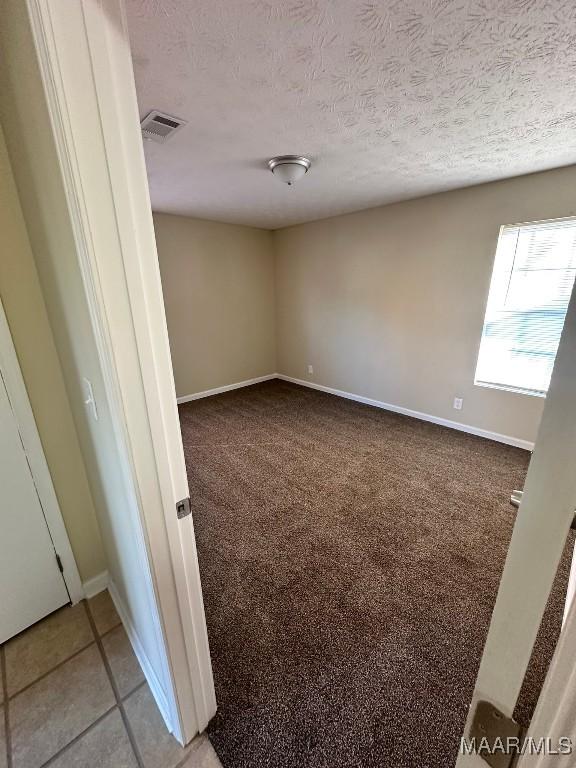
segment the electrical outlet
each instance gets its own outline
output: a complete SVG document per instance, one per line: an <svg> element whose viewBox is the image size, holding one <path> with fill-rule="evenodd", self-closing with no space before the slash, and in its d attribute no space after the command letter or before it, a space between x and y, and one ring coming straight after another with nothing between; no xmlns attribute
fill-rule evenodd
<svg viewBox="0 0 576 768"><path fill-rule="evenodd" d="M312 365L308 365L308 374L312 375L314 372L313 367Z"/></svg>
<svg viewBox="0 0 576 768"><path fill-rule="evenodd" d="M455 397L453 403L453 408L457 410L461 410L463 405L463 398L457 397Z"/></svg>

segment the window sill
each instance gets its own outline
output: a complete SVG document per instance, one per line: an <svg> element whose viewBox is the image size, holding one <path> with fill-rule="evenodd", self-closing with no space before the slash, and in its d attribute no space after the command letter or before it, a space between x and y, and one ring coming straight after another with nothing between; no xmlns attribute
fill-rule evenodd
<svg viewBox="0 0 576 768"><path fill-rule="evenodd" d="M546 398L547 392L520 388L506 385L496 384L478 381L474 381L474 385L480 387L505 391L517 394L526 395L541 398Z"/></svg>

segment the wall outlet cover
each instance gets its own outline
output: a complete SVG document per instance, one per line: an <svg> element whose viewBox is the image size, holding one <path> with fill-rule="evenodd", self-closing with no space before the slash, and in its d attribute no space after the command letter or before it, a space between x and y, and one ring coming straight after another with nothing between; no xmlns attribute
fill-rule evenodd
<svg viewBox="0 0 576 768"><path fill-rule="evenodd" d="M463 398L457 397L455 397L453 403L453 408L457 410L461 410L463 405Z"/></svg>
<svg viewBox="0 0 576 768"><path fill-rule="evenodd" d="M312 365L308 365L308 374L313 374L314 372L313 367Z"/></svg>

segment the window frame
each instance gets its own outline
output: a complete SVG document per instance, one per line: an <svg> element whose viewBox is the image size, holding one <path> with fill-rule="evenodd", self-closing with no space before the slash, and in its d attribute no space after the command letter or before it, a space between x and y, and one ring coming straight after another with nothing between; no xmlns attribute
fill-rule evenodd
<svg viewBox="0 0 576 768"><path fill-rule="evenodd" d="M478 387L534 397L546 398L547 391L518 387L510 385L487 382L477 380L477 373L486 320L486 316L498 250L498 246L504 230L508 228L519 227L517 228L532 226L537 227L541 225L552 224L566 222L574 222L576 226L576 215L561 217L551 218L533 221L527 221L500 225L494 248L490 278L484 302L484 310L475 360L474 377L473 385Z"/></svg>

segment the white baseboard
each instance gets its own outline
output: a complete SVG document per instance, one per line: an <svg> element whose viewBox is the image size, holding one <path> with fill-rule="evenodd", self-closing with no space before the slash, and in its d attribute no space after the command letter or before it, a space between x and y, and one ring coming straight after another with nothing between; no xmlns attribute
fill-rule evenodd
<svg viewBox="0 0 576 768"><path fill-rule="evenodd" d="M177 399L177 403L180 404L218 394L270 380L277 378L277 373L273 373L267 375L227 385L196 393L179 397Z"/></svg>
<svg viewBox="0 0 576 768"><path fill-rule="evenodd" d="M308 381L299 379L281 374L277 374L276 378L296 384L383 409L415 418L488 439L520 448L530 451L534 449L534 443L518 438L486 430L399 406L325 386Z"/></svg>
<svg viewBox="0 0 576 768"><path fill-rule="evenodd" d="M457 430L530 451L535 447L533 442L511 436L498 433L432 415L337 389L278 373L271 374L177 398L179 404L207 397L273 379L279 379L372 406Z"/></svg>
<svg viewBox="0 0 576 768"><path fill-rule="evenodd" d="M109 576L107 571L104 571L89 579L82 584L85 598L89 599L103 591L108 587L109 581Z"/></svg>
<svg viewBox="0 0 576 768"><path fill-rule="evenodd" d="M108 588L113 601L129 639L133 650L139 662L147 682L161 714L168 729L172 733L174 729L171 720L169 703L163 688L156 674L140 641L129 617L129 613L123 603L113 581L109 579Z"/></svg>

